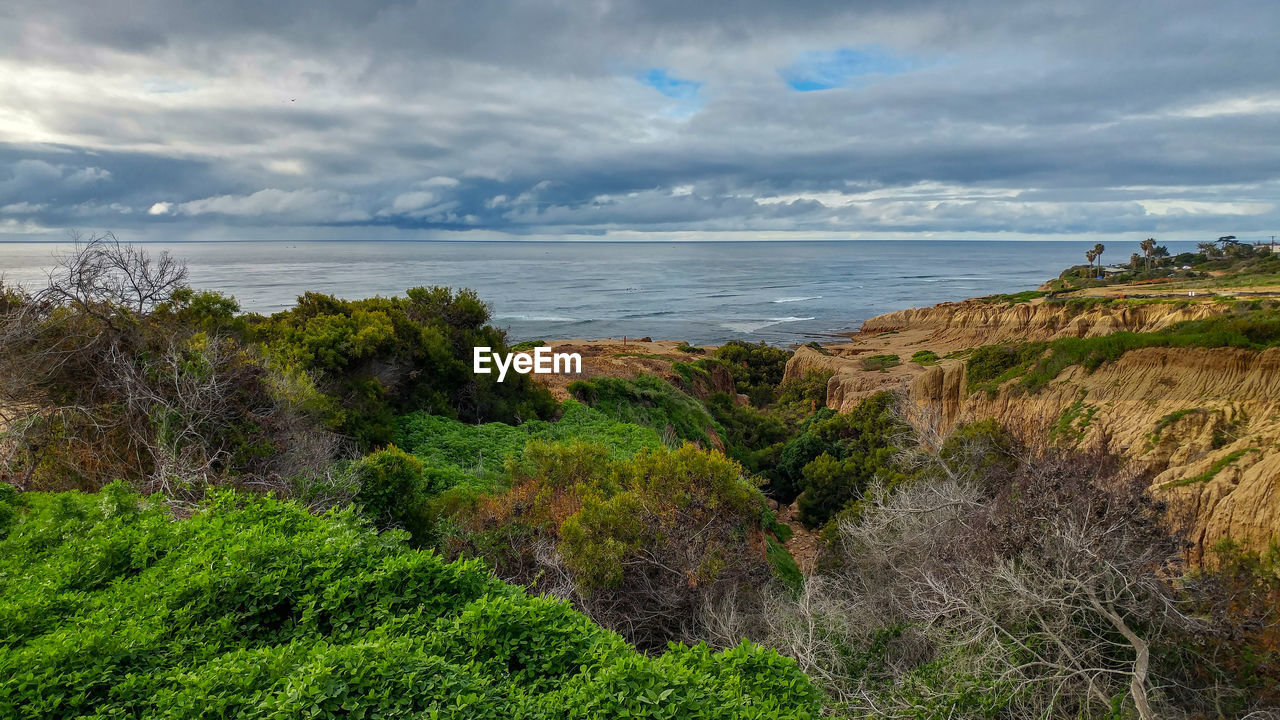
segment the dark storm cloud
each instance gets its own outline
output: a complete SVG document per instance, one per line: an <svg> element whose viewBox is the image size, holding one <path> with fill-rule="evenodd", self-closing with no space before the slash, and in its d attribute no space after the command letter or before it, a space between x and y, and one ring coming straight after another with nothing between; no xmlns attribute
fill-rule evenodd
<svg viewBox="0 0 1280 720"><path fill-rule="evenodd" d="M531 234L638 232L1027 234L1265 232L1280 225L1275 191L1280 185L1280 45L1272 38L1280 7L1271 2L888 2L412 2L120 0L96 3L17 0L0 9L0 235L19 236L72 226L197 236L322 227Z"/></svg>

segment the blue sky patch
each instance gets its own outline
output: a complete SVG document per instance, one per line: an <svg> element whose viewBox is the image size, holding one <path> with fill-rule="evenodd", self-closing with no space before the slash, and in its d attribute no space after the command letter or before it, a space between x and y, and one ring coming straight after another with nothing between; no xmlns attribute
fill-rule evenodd
<svg viewBox="0 0 1280 720"><path fill-rule="evenodd" d="M845 87L854 83L856 79L871 76L888 76L908 72L916 67L910 58L895 55L882 48L872 46L859 49L851 48L841 48L830 51L814 51L801 54L796 62L778 70L781 76L792 89L803 92Z"/></svg>
<svg viewBox="0 0 1280 720"><path fill-rule="evenodd" d="M685 100L695 98L703 83L673 77L666 69L658 68L652 68L639 76L639 80L645 84L657 90L664 95L671 98Z"/></svg>

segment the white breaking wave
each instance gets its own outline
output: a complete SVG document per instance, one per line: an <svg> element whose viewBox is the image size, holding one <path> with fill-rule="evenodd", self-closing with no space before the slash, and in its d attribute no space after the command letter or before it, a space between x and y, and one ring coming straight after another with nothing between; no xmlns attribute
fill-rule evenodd
<svg viewBox="0 0 1280 720"><path fill-rule="evenodd" d="M773 303L788 303L822 299L823 296L806 296L804 297L785 297L772 300Z"/></svg>
<svg viewBox="0 0 1280 720"><path fill-rule="evenodd" d="M578 322L576 318L551 315L535 315L513 314L499 314L494 316L494 320L516 320L534 322Z"/></svg>
<svg viewBox="0 0 1280 720"><path fill-rule="evenodd" d="M816 319L813 317L799 317L790 316L781 318L773 318L758 320L747 320L724 323L720 326L739 333L750 334L764 328L783 323L806 321Z"/></svg>

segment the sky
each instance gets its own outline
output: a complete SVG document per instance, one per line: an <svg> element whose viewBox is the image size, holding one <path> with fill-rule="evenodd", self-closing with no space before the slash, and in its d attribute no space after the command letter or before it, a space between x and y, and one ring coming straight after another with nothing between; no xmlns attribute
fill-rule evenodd
<svg viewBox="0 0 1280 720"><path fill-rule="evenodd" d="M70 230L114 232L125 240L282 239L461 239L1116 238L1212 239L1228 233L1254 240L1280 233L1280 4L1271 0L1005 2L998 0L673 1L303 0L5 0L0 5L0 240L54 240Z"/></svg>

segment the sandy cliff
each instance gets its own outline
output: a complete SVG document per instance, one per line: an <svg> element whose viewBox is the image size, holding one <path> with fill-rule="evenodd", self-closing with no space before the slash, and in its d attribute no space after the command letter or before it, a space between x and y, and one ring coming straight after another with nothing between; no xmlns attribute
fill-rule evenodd
<svg viewBox="0 0 1280 720"><path fill-rule="evenodd" d="M1064 303L1024 303L1012 305L968 300L960 303L944 303L933 307L907 309L870 318L860 329L863 334L909 329L929 332L934 342L970 346L995 343L1014 339L1047 340L1063 337L1091 337L1119 331L1150 332L1184 321L1198 319L1226 312L1231 308L1226 303L1200 302L1181 307L1168 303L1102 305L1079 311Z"/></svg>
<svg viewBox="0 0 1280 720"><path fill-rule="evenodd" d="M832 347L828 356L808 348L798 349L787 368L789 377L814 369L832 370L827 405L845 412L864 397L882 389L901 389L931 422L946 426L994 417L1016 432L1049 434L1056 443L1103 447L1136 463L1150 477L1153 494L1170 501L1173 514L1190 522L1197 559L1204 549L1227 537L1260 550L1280 537L1280 348L1260 353L1228 348L1146 349L1133 351L1091 373L1072 366L1041 391L1031 394L1012 381L993 394L967 392L964 361L949 358L927 367L908 362L887 372L865 371L861 360L869 354L897 353L906 361L915 349L930 349L940 355L967 347L1021 339L1045 340L1068 336L1094 336L1122 330L1144 332L1226 311L1226 304L1104 306L1073 315L1059 304L994 305L970 301L892 313L869 320L850 343Z"/></svg>

